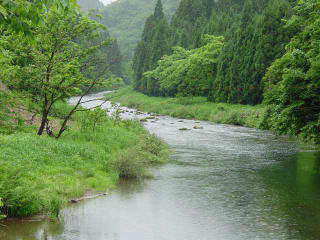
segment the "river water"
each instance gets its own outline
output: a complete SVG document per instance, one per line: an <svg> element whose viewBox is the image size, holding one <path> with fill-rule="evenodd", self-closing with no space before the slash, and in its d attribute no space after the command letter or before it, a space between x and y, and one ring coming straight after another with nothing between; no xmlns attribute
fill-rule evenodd
<svg viewBox="0 0 320 240"><path fill-rule="evenodd" d="M285 240L320 240L320 153L315 151L302 151L297 148L296 143L276 136L268 132L242 127L214 124L204 121L182 120L160 115L157 119L151 119L144 123L145 127L168 143L173 151L172 162L153 170L154 179L138 182L129 181L119 183L119 189L107 196L89 200L68 207L62 211L60 223L42 221L12 221L6 223L7 227L1 229L0 240L36 240L40 239L61 240L249 240ZM123 117L128 118L142 117L135 111L126 109ZM103 94L88 95L85 100L100 98ZM87 107L99 104L100 100L86 103ZM107 103L102 107L109 108L111 104ZM188 128L188 131L181 131L180 128ZM199 125L204 129L193 129Z"/></svg>

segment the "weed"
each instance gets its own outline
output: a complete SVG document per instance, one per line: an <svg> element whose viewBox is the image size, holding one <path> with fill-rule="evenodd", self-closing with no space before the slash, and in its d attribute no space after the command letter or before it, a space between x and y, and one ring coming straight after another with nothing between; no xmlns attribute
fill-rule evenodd
<svg viewBox="0 0 320 240"><path fill-rule="evenodd" d="M45 136L38 136L34 133L17 133L9 135L0 135L0 194L3 204L0 208L0 213L12 217L28 216L40 213L57 216L60 210L71 198L80 197L89 189L100 191L113 188L119 177L140 177L147 176L147 168L162 161L165 155L165 145L155 137L148 134L146 130L136 121L120 121L107 117L105 113L100 110L87 112L79 112L74 117L72 126L60 140Z"/></svg>

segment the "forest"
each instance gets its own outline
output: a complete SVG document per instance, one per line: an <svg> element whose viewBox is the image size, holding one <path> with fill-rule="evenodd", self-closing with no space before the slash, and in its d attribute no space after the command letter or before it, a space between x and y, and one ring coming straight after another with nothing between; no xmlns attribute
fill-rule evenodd
<svg viewBox="0 0 320 240"><path fill-rule="evenodd" d="M137 43L140 39L144 24L145 20L154 10L154 2L149 0L123 0L119 1L116 1L108 5L101 9L101 13L103 16L103 22L108 28L111 34L118 39L121 51L127 61L131 60ZM163 0L164 12L169 19L172 16L178 6L179 0Z"/></svg>
<svg viewBox="0 0 320 240"><path fill-rule="evenodd" d="M122 239L134 236L138 239L198 239L318 239L320 215L319 189L320 155L320 0L73 0L5 0L0 3L0 239Z"/></svg>
<svg viewBox="0 0 320 240"><path fill-rule="evenodd" d="M262 105L267 106L267 110L263 112L265 121L264 127L280 134L287 134L300 137L318 143L320 142L320 86L319 51L320 6L317 0L294 1L288 0L246 0L236 1L182 0L177 10L170 20L164 15L162 1L158 0L154 13L147 18L141 39L136 48L133 60L134 79L133 84L136 90L151 96L186 97L199 96L206 97L210 102L249 105Z"/></svg>

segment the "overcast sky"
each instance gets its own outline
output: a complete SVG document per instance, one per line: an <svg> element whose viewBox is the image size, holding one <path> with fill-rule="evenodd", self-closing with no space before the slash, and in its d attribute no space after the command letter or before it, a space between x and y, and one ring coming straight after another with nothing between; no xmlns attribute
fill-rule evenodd
<svg viewBox="0 0 320 240"><path fill-rule="evenodd" d="M108 4L112 2L116 1L118 0L99 0L105 4Z"/></svg>

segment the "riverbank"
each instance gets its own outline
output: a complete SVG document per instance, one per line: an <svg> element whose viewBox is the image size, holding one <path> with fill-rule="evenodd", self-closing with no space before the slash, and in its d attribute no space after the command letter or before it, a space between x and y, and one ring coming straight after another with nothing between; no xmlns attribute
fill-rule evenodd
<svg viewBox="0 0 320 240"><path fill-rule="evenodd" d="M114 189L119 178L137 178L149 176L148 167L164 162L167 158L167 146L156 137L149 134L137 121L124 121L111 119L104 114L100 114L95 111L79 112L72 120L72 126L59 140L46 136L37 136L34 128L29 126L12 134L0 134L0 197L4 205L0 209L0 213L4 214L9 217L23 217L41 214L57 216L61 208L73 198L81 197L89 190L105 192Z"/></svg>
<svg viewBox="0 0 320 240"><path fill-rule="evenodd" d="M214 123L223 124L227 124L252 128L263 130L268 130L274 132L268 116L269 113L268 106L262 105L254 105L256 106L238 104L218 103L208 102L205 97L185 97L179 98L157 97L150 97L134 90L130 87L122 88L108 95L108 100L119 103L124 106L137 109L144 112L149 112L179 118L199 120L209 121ZM286 138L289 138L298 143L300 149L319 151L319 145L315 143L301 134L301 136L285 135Z"/></svg>
<svg viewBox="0 0 320 240"><path fill-rule="evenodd" d="M131 87L126 87L112 93L108 97L111 101L120 103L125 106L143 111L166 115L179 118L203 120L223 124L229 124L243 126L254 128L264 129L264 116L266 109L265 107L261 105L253 106L245 105L208 102L205 97L192 97L176 98L154 97L150 97L135 91Z"/></svg>

